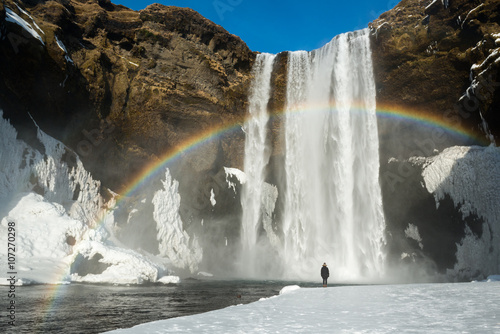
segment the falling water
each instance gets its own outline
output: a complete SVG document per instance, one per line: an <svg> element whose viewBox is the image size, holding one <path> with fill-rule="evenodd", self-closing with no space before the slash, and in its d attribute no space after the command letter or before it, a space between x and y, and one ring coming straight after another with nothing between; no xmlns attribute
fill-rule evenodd
<svg viewBox="0 0 500 334"><path fill-rule="evenodd" d="M270 156L270 149L266 139L267 135L267 125L269 117L267 109L271 86L271 76L275 55L265 53L257 55L253 70L254 80L252 84L249 101L249 119L244 126L244 130L246 134L244 170L246 174L246 182L243 186L241 200L243 211L242 221L241 238L243 245L243 260L245 264L244 268L249 269L246 274L252 274L256 257L255 248L257 243L259 226L261 219L262 203L264 183L264 171Z"/></svg>
<svg viewBox="0 0 500 334"><path fill-rule="evenodd" d="M379 176L379 153L376 114L375 90L368 31L364 30L338 36L322 48L309 53L301 51L289 53L288 64L287 109L285 124L286 151L285 168L287 187L283 227L283 255L289 277L308 277L312 267L318 269L323 262L327 262L335 279L346 279L353 280L379 277L383 272L384 221Z"/></svg>
<svg viewBox="0 0 500 334"><path fill-rule="evenodd" d="M269 252L262 252L256 261L256 249L261 249L263 242L258 233L267 234L268 244L279 257L281 278L317 279L322 262L327 262L330 267L331 277L337 280L372 280L382 276L384 271L384 220L379 182L379 161L375 90L368 29L338 36L322 48L311 52L300 51L288 53L286 112L284 117L285 161L283 168L285 184L277 188L286 189L280 196L284 204L282 208L279 232L269 235L269 229L262 229L262 202L264 198L264 171L269 159L269 149L266 143L270 81L274 57L270 55L259 55L254 66L254 80L250 97L250 121L246 124L245 171L248 177L243 189L242 200L243 211L242 238L246 266L256 272Z"/></svg>

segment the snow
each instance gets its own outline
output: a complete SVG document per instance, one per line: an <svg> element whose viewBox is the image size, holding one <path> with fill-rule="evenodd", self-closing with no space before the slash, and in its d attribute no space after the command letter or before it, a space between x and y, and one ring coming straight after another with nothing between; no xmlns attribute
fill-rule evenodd
<svg viewBox="0 0 500 334"><path fill-rule="evenodd" d="M388 28L391 28L391 24L387 22L384 22L381 24L376 28L375 35L378 36L378 33L380 29L381 28L386 25L390 27Z"/></svg>
<svg viewBox="0 0 500 334"><path fill-rule="evenodd" d="M183 228L183 223L180 216L179 211L181 199L178 193L178 182L172 179L168 170L166 168L165 178L162 182L164 189L157 191L154 196L152 202L154 206L153 216L155 221L157 222L157 226L160 255L169 258L176 267L185 268L189 268L192 273L196 272L198 266L202 259L202 249L199 245L196 236L192 239Z"/></svg>
<svg viewBox="0 0 500 334"><path fill-rule="evenodd" d="M498 304L500 297L500 282L482 283L395 285L348 286L328 288L302 288L246 305L232 306L224 309L196 315L153 322L139 325L132 328L115 330L108 333L259 333L443 333L491 333L500 331L500 308Z"/></svg>
<svg viewBox="0 0 500 334"><path fill-rule="evenodd" d="M6 19L6 21L14 23L18 25L24 29L28 32L35 38L39 40L44 46L45 44L42 38L34 28L27 22L17 14L7 7L5 7L6 15L5 21Z"/></svg>
<svg viewBox="0 0 500 334"><path fill-rule="evenodd" d="M0 243L7 246L7 227L9 222L15 222L16 233L15 246L15 269L17 273L16 277L22 279L23 284L32 283L52 283L57 284L69 280L67 276L69 267L71 262L69 257L73 248L65 241L68 235L80 239L85 227L81 222L71 218L64 213L64 208L56 203L50 203L44 200L42 196L32 193L25 193L14 197L15 206L1 220L0 233ZM0 253L1 262L5 263L7 247ZM0 281L5 282L1 277Z"/></svg>
<svg viewBox="0 0 500 334"><path fill-rule="evenodd" d="M490 35L495 39L495 44L498 45L500 44L500 33L495 33L493 34Z"/></svg>
<svg viewBox="0 0 500 334"><path fill-rule="evenodd" d="M226 176L226 181L228 184L228 188L232 188L235 193L236 193L236 184L233 182L229 180L233 177L234 177L238 180L241 185L246 183L247 179L247 178L246 174L242 171L236 168L232 168L224 167L225 172Z"/></svg>
<svg viewBox="0 0 500 334"><path fill-rule="evenodd" d="M422 239L418 230L418 227L410 223L409 223L407 228L406 228L404 232L406 237L414 240L418 242L420 248L423 249Z"/></svg>
<svg viewBox="0 0 500 334"><path fill-rule="evenodd" d="M71 274L71 281L76 282L99 283L132 284L141 284L145 282L156 282L160 271L165 269L160 267L144 256L132 250L106 245L100 242L94 241L84 240L75 247L75 251L80 254L89 259L93 258L96 254L100 254L102 258L99 262L110 265L100 274L88 274L82 277L77 274Z"/></svg>
<svg viewBox="0 0 500 334"><path fill-rule="evenodd" d="M279 293L279 295L285 294L300 289L300 286L296 285L289 285L291 286L286 286L281 289Z"/></svg>
<svg viewBox="0 0 500 334"><path fill-rule="evenodd" d="M213 208L216 204L214 189L212 187L210 194L210 202Z"/></svg>
<svg viewBox="0 0 500 334"><path fill-rule="evenodd" d="M165 284L177 284L180 282L180 278L177 276L164 276L159 279L158 278L158 282Z"/></svg>
<svg viewBox="0 0 500 334"><path fill-rule="evenodd" d="M430 4L425 7L425 11L426 10L433 6L438 0L433 0Z"/></svg>
<svg viewBox="0 0 500 334"><path fill-rule="evenodd" d="M72 63L74 63L72 59L70 58L66 48L62 41L61 42L57 36L55 36L55 39L58 46L65 54L65 58L67 62Z"/></svg>
<svg viewBox="0 0 500 334"><path fill-rule="evenodd" d="M480 64L473 64L471 68L471 71L473 71L479 68L480 69L481 69L487 64L492 60L490 59L497 57L500 53L500 48L497 48L493 50L484 61Z"/></svg>
<svg viewBox="0 0 500 334"><path fill-rule="evenodd" d="M484 3L482 3L476 7L469 12L466 16L464 20L462 22L462 27L463 29L463 25L467 20L470 15L480 8L484 6Z"/></svg>
<svg viewBox="0 0 500 334"><path fill-rule="evenodd" d="M488 273L495 273L500 272L500 221L500 164L500 149L492 145L488 147L450 147L438 155L427 159L422 174L427 191L435 196L436 206L449 194L455 206L462 214L463 218L474 215L483 220L481 237L474 235L470 229L466 228L466 236L457 246L457 262L452 270L447 271L450 276L460 278L462 274L473 278L475 272Z"/></svg>
<svg viewBox="0 0 500 334"><path fill-rule="evenodd" d="M15 258L16 284L67 284L71 282L81 282L127 284L140 284L144 282L178 282L179 278L171 275L167 268L173 262L168 258L130 249L121 243L114 234L115 228L115 201L112 197L106 204L100 194L101 184L86 171L78 156L60 142L46 134L38 127L37 138L44 150L43 154L29 146L24 141L17 139L17 132L7 120L3 119L3 114L0 109L0 244L7 245L9 223L14 223L16 231ZM157 193L155 208L158 212L157 218L162 239L171 241L173 250L182 250L182 241L189 241L184 232L169 234L161 227L165 217L173 217L175 224L181 224L178 215L168 210L178 211L177 183L168 178L164 183L167 188ZM71 272L71 266L77 258L91 259L99 254L99 262L105 265L105 270L100 274L78 275L78 266ZM183 246L187 254L199 256L199 250L195 241ZM7 263L7 247L1 247L0 252L0 263ZM0 277L0 284L7 284L6 277ZM182 254L175 255L182 258Z"/></svg>
<svg viewBox="0 0 500 334"><path fill-rule="evenodd" d="M30 18L35 28L44 35L46 35L45 34L42 29L38 26L33 18L28 12L24 10L17 4L15 4L19 11Z"/></svg>
<svg viewBox="0 0 500 334"><path fill-rule="evenodd" d="M471 93L476 94L480 100L484 93L482 88L486 88L490 91L494 90L490 86L494 84L491 80L491 74L488 78L486 74L491 70L492 63L496 63L500 62L500 47L495 49L489 49L490 54L486 58L481 64L474 64L471 66L470 75L471 84L467 89L465 93L458 101L461 101L467 97L467 98L471 99ZM495 144L495 140L493 135L489 129L489 127L486 121L481 112L480 113L482 124L482 129L485 134L490 141L490 143ZM479 75L475 73L480 72Z"/></svg>
<svg viewBox="0 0 500 334"><path fill-rule="evenodd" d="M140 65L129 60L122 56L120 56L121 58L125 60L129 63L137 67L140 66Z"/></svg>

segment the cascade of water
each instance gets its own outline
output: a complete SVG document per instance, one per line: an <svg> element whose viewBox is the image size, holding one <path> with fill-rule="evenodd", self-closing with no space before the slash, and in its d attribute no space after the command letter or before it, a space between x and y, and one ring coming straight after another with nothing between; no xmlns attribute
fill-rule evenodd
<svg viewBox="0 0 500 334"><path fill-rule="evenodd" d="M267 125L269 117L267 108L271 87L271 77L275 55L264 53L258 55L252 70L254 78L251 89L249 100L249 119L244 126L244 132L246 133L244 171L245 171L247 178L242 190L241 201L243 210L242 221L241 238L243 245L243 259L245 263L245 267L253 271L256 254L255 255L254 248L258 240L258 230L261 219L264 179L264 171L270 156L270 148L266 141L267 133Z"/></svg>
<svg viewBox="0 0 500 334"><path fill-rule="evenodd" d="M241 233L244 265L253 274L266 271L263 254L269 257L268 249L259 253L259 249L264 249L259 233L267 234L268 243L280 257L280 274L285 278L315 279L322 263L326 262L332 267L331 276L337 280L352 280L373 279L382 276L384 271L384 233L385 225L379 181L379 151L376 112L376 95L368 30L359 31L340 35L323 47L312 52L299 51L289 53L288 60L285 125L285 163L283 167L285 180L284 206L281 213L281 234L263 228L264 171L269 161L269 148L266 142L268 116L267 107L270 96L270 81L274 56L266 54L258 55L253 69L254 79L249 101L250 120L246 123L245 170L247 180L242 192L243 217Z"/></svg>
<svg viewBox="0 0 500 334"><path fill-rule="evenodd" d="M368 31L364 30L338 36L322 48L309 53L301 51L288 53L288 79L285 124L286 153L285 168L287 187L283 227L283 246L282 253L288 276L306 278L311 276L310 271L327 261L333 268L331 275L337 279L354 279L379 277L383 271L384 218L382 208L381 192L378 180L379 164L377 125L376 120L375 90Z"/></svg>

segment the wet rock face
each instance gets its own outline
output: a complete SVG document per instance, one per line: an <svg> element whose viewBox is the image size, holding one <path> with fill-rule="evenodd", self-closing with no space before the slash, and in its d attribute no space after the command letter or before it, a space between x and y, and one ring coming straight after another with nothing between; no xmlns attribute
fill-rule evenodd
<svg viewBox="0 0 500 334"><path fill-rule="evenodd" d="M7 117L19 126L31 128L25 135L28 141L34 131L27 112L52 135L63 140L81 156L86 166L109 187L119 190L129 177L170 150L180 146L188 139L214 129L242 122L246 111L246 96L250 79L250 70L255 56L241 40L192 10L154 4L139 12L134 11L106 0L92 1L63 0L57 1L24 1L24 10L9 0L4 5L32 25L38 24L44 45L28 34L20 26L4 20L4 10L0 9L1 25L4 37L0 43L3 59L0 71L3 79L0 88L0 103ZM202 172L225 165L242 166L243 133L232 133L221 137L207 148L209 155L223 157L217 160L194 156L187 158L192 168Z"/></svg>

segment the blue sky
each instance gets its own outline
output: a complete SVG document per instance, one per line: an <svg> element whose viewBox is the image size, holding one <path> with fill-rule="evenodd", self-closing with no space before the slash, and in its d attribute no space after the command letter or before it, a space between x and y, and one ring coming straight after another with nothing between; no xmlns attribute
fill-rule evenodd
<svg viewBox="0 0 500 334"><path fill-rule="evenodd" d="M135 10L139 10L154 2L181 7L188 7L197 11L205 17L225 28L229 32L238 36L254 51L277 53L282 51L311 50L321 47L338 34L364 28L381 14L395 6L400 0L360 0L356 1L340 0L305 0L301 1L293 0L284 1L262 0L121 0L112 0L113 3L121 4Z"/></svg>

